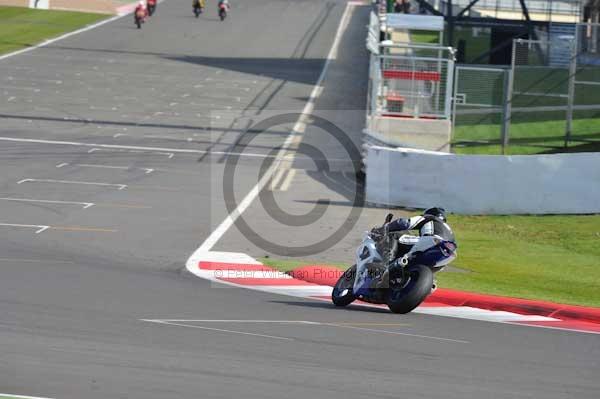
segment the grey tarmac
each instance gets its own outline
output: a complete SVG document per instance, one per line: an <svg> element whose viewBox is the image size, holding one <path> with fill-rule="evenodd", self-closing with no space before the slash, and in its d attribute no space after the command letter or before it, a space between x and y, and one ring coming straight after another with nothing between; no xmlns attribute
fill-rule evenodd
<svg viewBox="0 0 600 399"><path fill-rule="evenodd" d="M0 240L0 392L59 398L346 398L597 398L600 391L600 342L598 336L414 314L399 316L378 310L338 309L327 303L215 285L187 274L184 262L228 214L221 184L228 151L238 148L250 120L277 112L300 112L317 81L347 2L260 0L235 2L226 22L219 22L214 7L195 20L189 0L166 0L154 17L138 32L129 16L36 50L0 61L0 137L205 151L165 155L168 151L91 151L88 147L0 140L0 197L32 201L0 200ZM293 161L295 173L286 190L278 183L274 199L290 212L307 212L319 198L331 199L323 220L297 231L268 217L258 200L245 213L250 224L273 239L304 242L329 230L346 217L357 182L347 162L323 171L298 157ZM314 112L330 117L358 144L362 121L358 112L364 108L367 59L363 47L369 7L355 6L336 60L331 65ZM355 227L343 241L314 255L313 259L349 261L362 229L381 220L386 210L364 208ZM235 197L242 198L254 185L264 158L241 157L236 172ZM292 126L280 126L260 135L247 151L265 155L282 145ZM217 244L214 250L267 254L234 227ZM343 156L336 143L310 126L303 141L334 158ZM127 185L123 190L95 184L62 184L58 181ZM173 324L148 322L143 319L184 320ZM13 225L52 226L36 235L35 229ZM265 323L260 321L299 321L303 323ZM45 180L20 184L23 179Z"/></svg>

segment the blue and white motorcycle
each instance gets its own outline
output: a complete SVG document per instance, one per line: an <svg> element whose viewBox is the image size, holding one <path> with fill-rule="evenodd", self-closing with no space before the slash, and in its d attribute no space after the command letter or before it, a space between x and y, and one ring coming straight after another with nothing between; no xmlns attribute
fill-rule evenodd
<svg viewBox="0 0 600 399"><path fill-rule="evenodd" d="M382 238L372 232L366 232L361 244L356 251L356 263L343 274L337 282L332 292L332 301L337 306L346 306L358 299L365 302L387 305L392 312L404 314L410 312L422 303L435 289L434 274L442 269L456 258L456 242L436 235L417 237L399 232L391 232ZM385 223L389 223L394 216L388 213Z"/></svg>

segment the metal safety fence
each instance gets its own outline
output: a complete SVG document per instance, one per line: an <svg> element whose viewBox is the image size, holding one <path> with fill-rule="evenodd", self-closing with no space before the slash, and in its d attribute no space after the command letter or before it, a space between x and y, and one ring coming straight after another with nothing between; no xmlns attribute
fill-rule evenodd
<svg viewBox="0 0 600 399"><path fill-rule="evenodd" d="M579 24L575 36L561 36L551 40L514 40L511 65L505 68L461 65L457 66L454 96L454 147L462 152L523 154L545 152L562 152L567 147L578 146L580 150L600 146L600 48L599 33L600 25Z"/></svg>
<svg viewBox="0 0 600 399"><path fill-rule="evenodd" d="M455 75L456 83L453 116L453 127L455 146L482 146L496 141L507 134L504 130L507 113L506 93L508 89L509 69L505 68L479 66L457 65Z"/></svg>
<svg viewBox="0 0 600 399"><path fill-rule="evenodd" d="M370 91L370 113L376 115L397 117L450 119L452 112L452 96L454 65L453 53L449 47L403 44L394 44L387 46L380 46L377 53L372 52L371 56Z"/></svg>

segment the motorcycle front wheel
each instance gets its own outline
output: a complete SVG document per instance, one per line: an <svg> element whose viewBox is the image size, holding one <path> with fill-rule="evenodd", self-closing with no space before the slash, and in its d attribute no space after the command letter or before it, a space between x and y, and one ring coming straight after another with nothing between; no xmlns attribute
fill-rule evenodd
<svg viewBox="0 0 600 399"><path fill-rule="evenodd" d="M407 276L401 285L389 287L387 303L390 310L394 313L404 314L408 313L420 305L431 292L433 285L433 273L430 268L422 265L417 265L413 266L409 266L407 270Z"/></svg>
<svg viewBox="0 0 600 399"><path fill-rule="evenodd" d="M332 293L332 301L336 306L343 307L348 305L353 302L356 298L353 293L353 286L356 274L356 265L353 265L339 278L334 287Z"/></svg>

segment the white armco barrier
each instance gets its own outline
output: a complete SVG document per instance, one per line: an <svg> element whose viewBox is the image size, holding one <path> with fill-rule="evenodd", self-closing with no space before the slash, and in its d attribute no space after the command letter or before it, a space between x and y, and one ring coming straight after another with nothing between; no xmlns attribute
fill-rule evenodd
<svg viewBox="0 0 600 399"><path fill-rule="evenodd" d="M379 205L415 208L425 208L431 206L441 206L452 212L464 214L573 214L600 213L600 153L591 153L509 156L461 155L410 149L399 149L371 146L367 149L366 176L366 196L368 202Z"/></svg>

